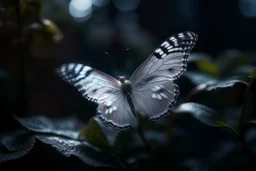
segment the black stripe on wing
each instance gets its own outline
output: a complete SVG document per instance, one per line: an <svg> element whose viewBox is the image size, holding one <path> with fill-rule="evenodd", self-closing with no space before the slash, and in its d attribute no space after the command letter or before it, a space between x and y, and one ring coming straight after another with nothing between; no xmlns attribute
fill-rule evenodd
<svg viewBox="0 0 256 171"><path fill-rule="evenodd" d="M91 67L80 64L71 63L69 64L64 64L57 69L57 74L64 80L70 84L76 87L81 94L87 99L94 102L98 102L98 101L102 94L110 93L116 93L119 89L117 80L106 74L102 72L92 68Z"/></svg>
<svg viewBox="0 0 256 171"><path fill-rule="evenodd" d="M174 77L172 78L176 79L186 70L187 66L187 62L190 52L194 46L195 46L198 39L198 35L196 33L190 32L183 32L170 37L170 38L165 41L156 49L152 55L154 57L160 59L162 59L173 53L182 53L184 54L182 58L182 67L181 71L172 76Z"/></svg>
<svg viewBox="0 0 256 171"><path fill-rule="evenodd" d="M64 64L60 66L60 67L56 69L56 73L65 81L71 85L73 85L85 98L91 101L95 101L95 103L97 99L95 99L88 97L88 96L85 89L83 89L81 84L78 84L79 82L89 76L93 70L91 67L80 64L71 63L69 64Z"/></svg>

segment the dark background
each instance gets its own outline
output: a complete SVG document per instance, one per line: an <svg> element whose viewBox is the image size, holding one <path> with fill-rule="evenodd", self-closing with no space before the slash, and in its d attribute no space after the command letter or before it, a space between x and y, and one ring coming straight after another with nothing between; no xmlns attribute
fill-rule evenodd
<svg viewBox="0 0 256 171"><path fill-rule="evenodd" d="M163 0L156 1L152 0L121 0L117 1L105 0L92 1L95 2L106 4L101 6L92 5L91 9L92 11L90 16L79 18L71 16L69 1L65 0L45 0L43 3L42 18L47 18L57 25L63 35L63 39L57 43L52 43L49 45L44 45L33 43L26 52L13 50L10 45L6 43L5 39L6 35L2 34L0 49L1 53L0 66L3 70L3 75L10 75L15 78L18 74L18 63L19 59L22 54L30 54L25 62L26 74L25 81L26 98L24 101L24 112L17 115L44 115L53 117L74 115L86 121L95 114L96 105L91 103L86 100L72 87L62 81L55 73L55 69L63 63L78 62L91 66L114 76L121 74L130 75L142 61L143 61L167 38L176 33L186 31L193 31L199 35L199 40L192 52L202 52L210 55L213 59L228 50L236 50L248 53L253 53L255 49L256 31L256 2L249 0ZM11 116L15 112L16 96L15 81L10 77L10 84L3 85L7 87L8 99L2 100L3 107L1 113L1 128L12 127ZM32 159L40 158L47 159L51 162L48 155L36 152L36 147L29 155L17 161L12 161L4 165L12 167L11 164L16 162L17 166L24 166ZM52 152L51 159L55 155L65 161L70 160L63 157L56 152ZM70 169L73 165L72 164L65 167ZM75 163L80 163L75 158ZM61 167L55 163L57 168ZM43 147L39 151L48 147Z"/></svg>

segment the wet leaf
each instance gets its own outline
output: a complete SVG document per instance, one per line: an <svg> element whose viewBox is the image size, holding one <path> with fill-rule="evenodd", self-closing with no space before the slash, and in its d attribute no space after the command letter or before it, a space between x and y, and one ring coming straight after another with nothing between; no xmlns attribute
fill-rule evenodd
<svg viewBox="0 0 256 171"><path fill-rule="evenodd" d="M84 125L76 119L72 117L60 118L50 119L44 116L30 116L32 117L23 118L15 117L18 122L23 126L28 129L35 132L42 133L54 133L52 134L67 136L74 139L78 138L78 136L80 131Z"/></svg>
<svg viewBox="0 0 256 171"><path fill-rule="evenodd" d="M202 84L198 86L189 93L186 98L189 101L200 103L216 109L220 111L224 110L227 106L232 106L236 107L242 104L243 99L247 84L246 82L238 80L225 80L223 81L218 81L220 82L212 81L207 82L209 83Z"/></svg>
<svg viewBox="0 0 256 171"><path fill-rule="evenodd" d="M33 147L35 143L35 138L33 134L30 133L32 132L25 130L19 130L4 136L2 138L1 142L2 146L0 146L0 163L3 162L11 160L17 159L27 154Z"/></svg>
<svg viewBox="0 0 256 171"><path fill-rule="evenodd" d="M197 103L183 103L174 110L175 113L178 114L182 114L187 113L191 115L198 120L205 124L210 126L225 127L226 125L226 124L223 117L215 110L211 108L201 104Z"/></svg>
<svg viewBox="0 0 256 171"><path fill-rule="evenodd" d="M64 155L68 157L72 156L72 155L77 157L84 162L92 166L99 167L113 167L117 168L119 167L119 163L117 162L116 158L108 154L103 152L99 149L95 147L84 141L83 142L75 140L63 138L52 136L37 136L38 139L44 143L48 144L55 148Z"/></svg>
<svg viewBox="0 0 256 171"><path fill-rule="evenodd" d="M255 108L256 100L256 89L255 91L256 83L256 69L251 73L250 78L250 80L247 87L245 94L244 100L243 102L243 106L239 124L239 125L241 129L242 125L248 121L250 116L251 115L256 112L256 106Z"/></svg>
<svg viewBox="0 0 256 171"><path fill-rule="evenodd" d="M218 82L218 79L215 77L208 74L203 73L199 72L195 72L191 71L192 72L187 72L183 74L183 78L184 77L190 81L193 85L193 86L197 86L204 83L213 82Z"/></svg>
<svg viewBox="0 0 256 171"><path fill-rule="evenodd" d="M108 141L106 137L102 131L100 126L98 124L94 119L90 119L90 120L87 127L81 132L79 136L84 136L88 142L100 148L105 148L109 146Z"/></svg>

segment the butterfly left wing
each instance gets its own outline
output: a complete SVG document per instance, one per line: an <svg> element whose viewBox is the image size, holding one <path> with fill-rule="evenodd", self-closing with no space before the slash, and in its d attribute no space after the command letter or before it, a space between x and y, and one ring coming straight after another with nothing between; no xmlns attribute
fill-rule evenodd
<svg viewBox="0 0 256 171"><path fill-rule="evenodd" d="M78 90L85 98L98 104L97 112L98 116L106 125L111 127L114 129L127 129L131 127L131 126L135 126L137 122L135 117L133 116L128 103L124 97L121 90L120 86L121 86L120 82L114 78L100 71L84 65L80 64L71 63L69 64L64 64L57 69L57 72L60 77L71 85L75 86Z"/></svg>
<svg viewBox="0 0 256 171"><path fill-rule="evenodd" d="M132 85L132 90L133 100L136 101L135 104L136 111L144 115L148 116L150 120L156 120L160 119L167 114L169 110L173 107L179 94L178 87L173 81L177 79L186 69L188 56L189 56L190 52L196 43L198 38L196 34L192 32L183 32L185 33L180 33L170 37L170 38L163 42L147 60L138 67L132 75L130 80Z"/></svg>
<svg viewBox="0 0 256 171"><path fill-rule="evenodd" d="M105 101L108 95L117 95L121 94L120 85L119 81L112 77L98 70L92 68L88 66L83 65L81 64L71 63L69 64L64 64L57 69L57 72L60 77L67 82L72 85L76 87L81 94L87 99L94 102L98 103L98 104Z"/></svg>

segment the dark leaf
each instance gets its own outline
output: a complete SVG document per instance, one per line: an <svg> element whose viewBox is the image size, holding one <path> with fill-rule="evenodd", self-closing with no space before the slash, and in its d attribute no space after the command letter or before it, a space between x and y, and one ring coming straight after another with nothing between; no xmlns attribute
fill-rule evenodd
<svg viewBox="0 0 256 171"><path fill-rule="evenodd" d="M47 19L44 19L40 22L35 22L31 24L27 27L27 32L29 33L31 32L36 43L37 44L41 46L46 46L52 43L56 43L62 40L63 38L63 36L60 30L57 26L56 24L55 24L51 21Z"/></svg>
<svg viewBox="0 0 256 171"><path fill-rule="evenodd" d="M231 106L237 107L241 105L243 100L244 95L247 85L247 83L243 81L237 80L228 80L226 81L218 81L220 82L211 81L207 83L199 85L194 89L187 95L186 100L203 104L211 107L220 111L223 111L226 107Z"/></svg>
<svg viewBox="0 0 256 171"><path fill-rule="evenodd" d="M94 119L90 119L90 120L87 127L81 132L79 136L84 136L89 143L100 148L105 148L109 146L108 141L106 137L102 131L100 126L98 124Z"/></svg>
<svg viewBox="0 0 256 171"><path fill-rule="evenodd" d="M219 80L215 77L205 73L197 72L189 71L191 72L186 72L183 74L183 78L184 77L190 81L193 85L193 86L197 86L204 83L213 82L218 82Z"/></svg>
<svg viewBox="0 0 256 171"><path fill-rule="evenodd" d="M73 155L77 157L87 164L97 167L115 167L115 168L119 167L119 165L115 157L112 156L106 153L84 141L83 142L75 140L57 137L51 136L37 136L38 139L44 143L48 144L55 148L64 155L68 157Z"/></svg>
<svg viewBox="0 0 256 171"><path fill-rule="evenodd" d="M174 111L176 114L180 114L187 113L191 115L198 120L205 124L210 126L225 127L226 125L225 121L219 113L213 109L204 105L196 103L183 103L174 110Z"/></svg>
<svg viewBox="0 0 256 171"><path fill-rule="evenodd" d="M123 131L121 132L117 135L116 140L113 146L113 152L119 156L119 155L122 156L128 155L127 154L131 148L133 144L134 145L135 144L134 140L133 131Z"/></svg>
<svg viewBox="0 0 256 171"><path fill-rule="evenodd" d="M25 0L20 4L21 10L21 14L24 19L26 19L26 22L31 22L40 20L42 8L42 0Z"/></svg>
<svg viewBox="0 0 256 171"><path fill-rule="evenodd" d="M78 138L79 133L80 131L84 125L76 119L72 117L61 118L51 119L48 118L43 116L33 116L31 117L23 118L15 117L20 124L26 128L32 131L40 133L51 133L53 134L66 136L74 139Z"/></svg>
<svg viewBox="0 0 256 171"><path fill-rule="evenodd" d="M248 81L249 77L253 71L256 67L256 66L247 65L244 65L240 66L234 69L229 77L232 77L233 79L237 79L245 81Z"/></svg>
<svg viewBox="0 0 256 171"><path fill-rule="evenodd" d="M237 50L228 50L228 51L221 53L217 58L216 62L220 70L220 75L224 77L228 75L236 68L243 65L247 65L249 62L247 55Z"/></svg>
<svg viewBox="0 0 256 171"><path fill-rule="evenodd" d="M198 71L203 72L201 73L206 73L214 76L218 76L219 75L219 71L218 67L211 59L211 57L206 54L202 53L193 53L195 54L191 54L190 58L189 56L188 68L189 72L191 69Z"/></svg>
<svg viewBox="0 0 256 171"><path fill-rule="evenodd" d="M249 120L250 115L251 115L256 112L256 106L255 108L256 100L256 88L255 90L256 84L256 69L251 73L250 78L246 91L243 103L243 106L239 124L240 126L240 127Z"/></svg>
<svg viewBox="0 0 256 171"><path fill-rule="evenodd" d="M33 134L30 133L32 132L25 130L21 130L23 131L15 131L15 132L5 136L4 135L1 141L2 146L0 148L0 163L3 162L11 160L17 159L27 154L33 147L35 143L35 138Z"/></svg>

